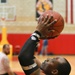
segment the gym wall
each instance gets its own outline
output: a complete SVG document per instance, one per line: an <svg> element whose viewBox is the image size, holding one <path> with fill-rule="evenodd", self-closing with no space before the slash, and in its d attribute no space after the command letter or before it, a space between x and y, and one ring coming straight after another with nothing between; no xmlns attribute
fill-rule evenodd
<svg viewBox="0 0 75 75"><path fill-rule="evenodd" d="M15 20L13 21L6 21L6 25L5 25L7 29L7 36L8 34L7 38L10 44L11 43L13 46L13 52L15 52L15 49L20 50L20 49L23 45L24 43L28 38L31 34L32 33L33 33L37 25L36 16L36 1L34 0L17 0L19 1L15 0L7 0L7 3L5 4L0 4L0 6L10 6L8 7L13 6L15 6L16 11L15 14L16 12ZM75 49L74 43L75 39L74 41L75 35L75 26L74 24L66 23L66 0L53 0L53 9L58 12L64 17L65 25L64 29L59 37L53 40L49 40L49 43L48 52L53 52L55 54L75 54L74 48ZM1 37L2 33L2 27L3 27L0 22L0 38L3 38ZM42 45L40 43L40 47L38 51L40 52L41 48ZM42 39L41 42L42 44Z"/></svg>

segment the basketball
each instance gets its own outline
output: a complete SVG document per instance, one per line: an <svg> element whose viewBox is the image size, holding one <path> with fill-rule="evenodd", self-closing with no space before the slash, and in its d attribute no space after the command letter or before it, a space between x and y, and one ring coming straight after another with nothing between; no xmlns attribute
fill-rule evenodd
<svg viewBox="0 0 75 75"><path fill-rule="evenodd" d="M45 35L49 36L47 38L58 36L59 36L59 35L62 31L64 27L64 20L62 16L60 16L62 15L57 12L52 10L50 10L45 12L41 15L44 16L46 16L48 13L49 16L53 16L52 22L55 18L57 20L55 24L51 25L49 29L48 27L48 30L52 30L52 29L56 31L52 32L50 32L50 33ZM40 15L40 17L41 17L41 16ZM50 22L51 22L51 21L50 20ZM44 32L45 32L45 31L44 30Z"/></svg>

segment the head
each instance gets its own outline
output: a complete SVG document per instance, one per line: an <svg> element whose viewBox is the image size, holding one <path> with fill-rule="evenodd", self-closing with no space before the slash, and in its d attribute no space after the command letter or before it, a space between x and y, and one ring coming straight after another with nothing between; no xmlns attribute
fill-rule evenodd
<svg viewBox="0 0 75 75"><path fill-rule="evenodd" d="M52 59L49 58L42 63L41 68L44 72L45 74L50 75L69 75L71 70L71 66L67 60L65 58L61 57L57 57Z"/></svg>
<svg viewBox="0 0 75 75"><path fill-rule="evenodd" d="M3 51L6 55L10 54L10 46L8 44L4 44L3 47Z"/></svg>

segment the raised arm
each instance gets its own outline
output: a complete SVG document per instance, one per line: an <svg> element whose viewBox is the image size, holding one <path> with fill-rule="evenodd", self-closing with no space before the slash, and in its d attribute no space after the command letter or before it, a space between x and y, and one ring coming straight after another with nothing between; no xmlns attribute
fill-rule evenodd
<svg viewBox="0 0 75 75"><path fill-rule="evenodd" d="M27 75L37 75L41 74L37 71L40 71L40 65L41 65L40 61L37 60L34 56L34 52L37 45L40 40L40 37L41 39L44 34L43 31L46 30L47 30L47 28L51 25L55 23L55 20L53 21L49 24L48 23L49 20L52 19L52 15L50 18L48 15L45 17L41 17L41 20L39 20L38 25L35 31L25 43L21 50L19 55L18 58L20 63L22 67L22 68L26 74ZM53 31L52 29L51 31ZM43 21L43 19L44 19L44 20ZM47 24L48 24L48 25L47 26ZM46 31L46 33L47 33L47 32ZM34 58L35 58L35 59L34 60Z"/></svg>

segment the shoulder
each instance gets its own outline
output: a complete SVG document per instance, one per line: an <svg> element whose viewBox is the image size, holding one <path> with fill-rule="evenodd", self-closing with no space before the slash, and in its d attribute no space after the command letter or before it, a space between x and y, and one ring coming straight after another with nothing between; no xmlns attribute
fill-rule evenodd
<svg viewBox="0 0 75 75"><path fill-rule="evenodd" d="M0 58L6 58L7 56L2 52L0 52Z"/></svg>
<svg viewBox="0 0 75 75"><path fill-rule="evenodd" d="M8 62L9 64L9 60L7 55L3 54L2 55L0 58L1 58L3 62Z"/></svg>

